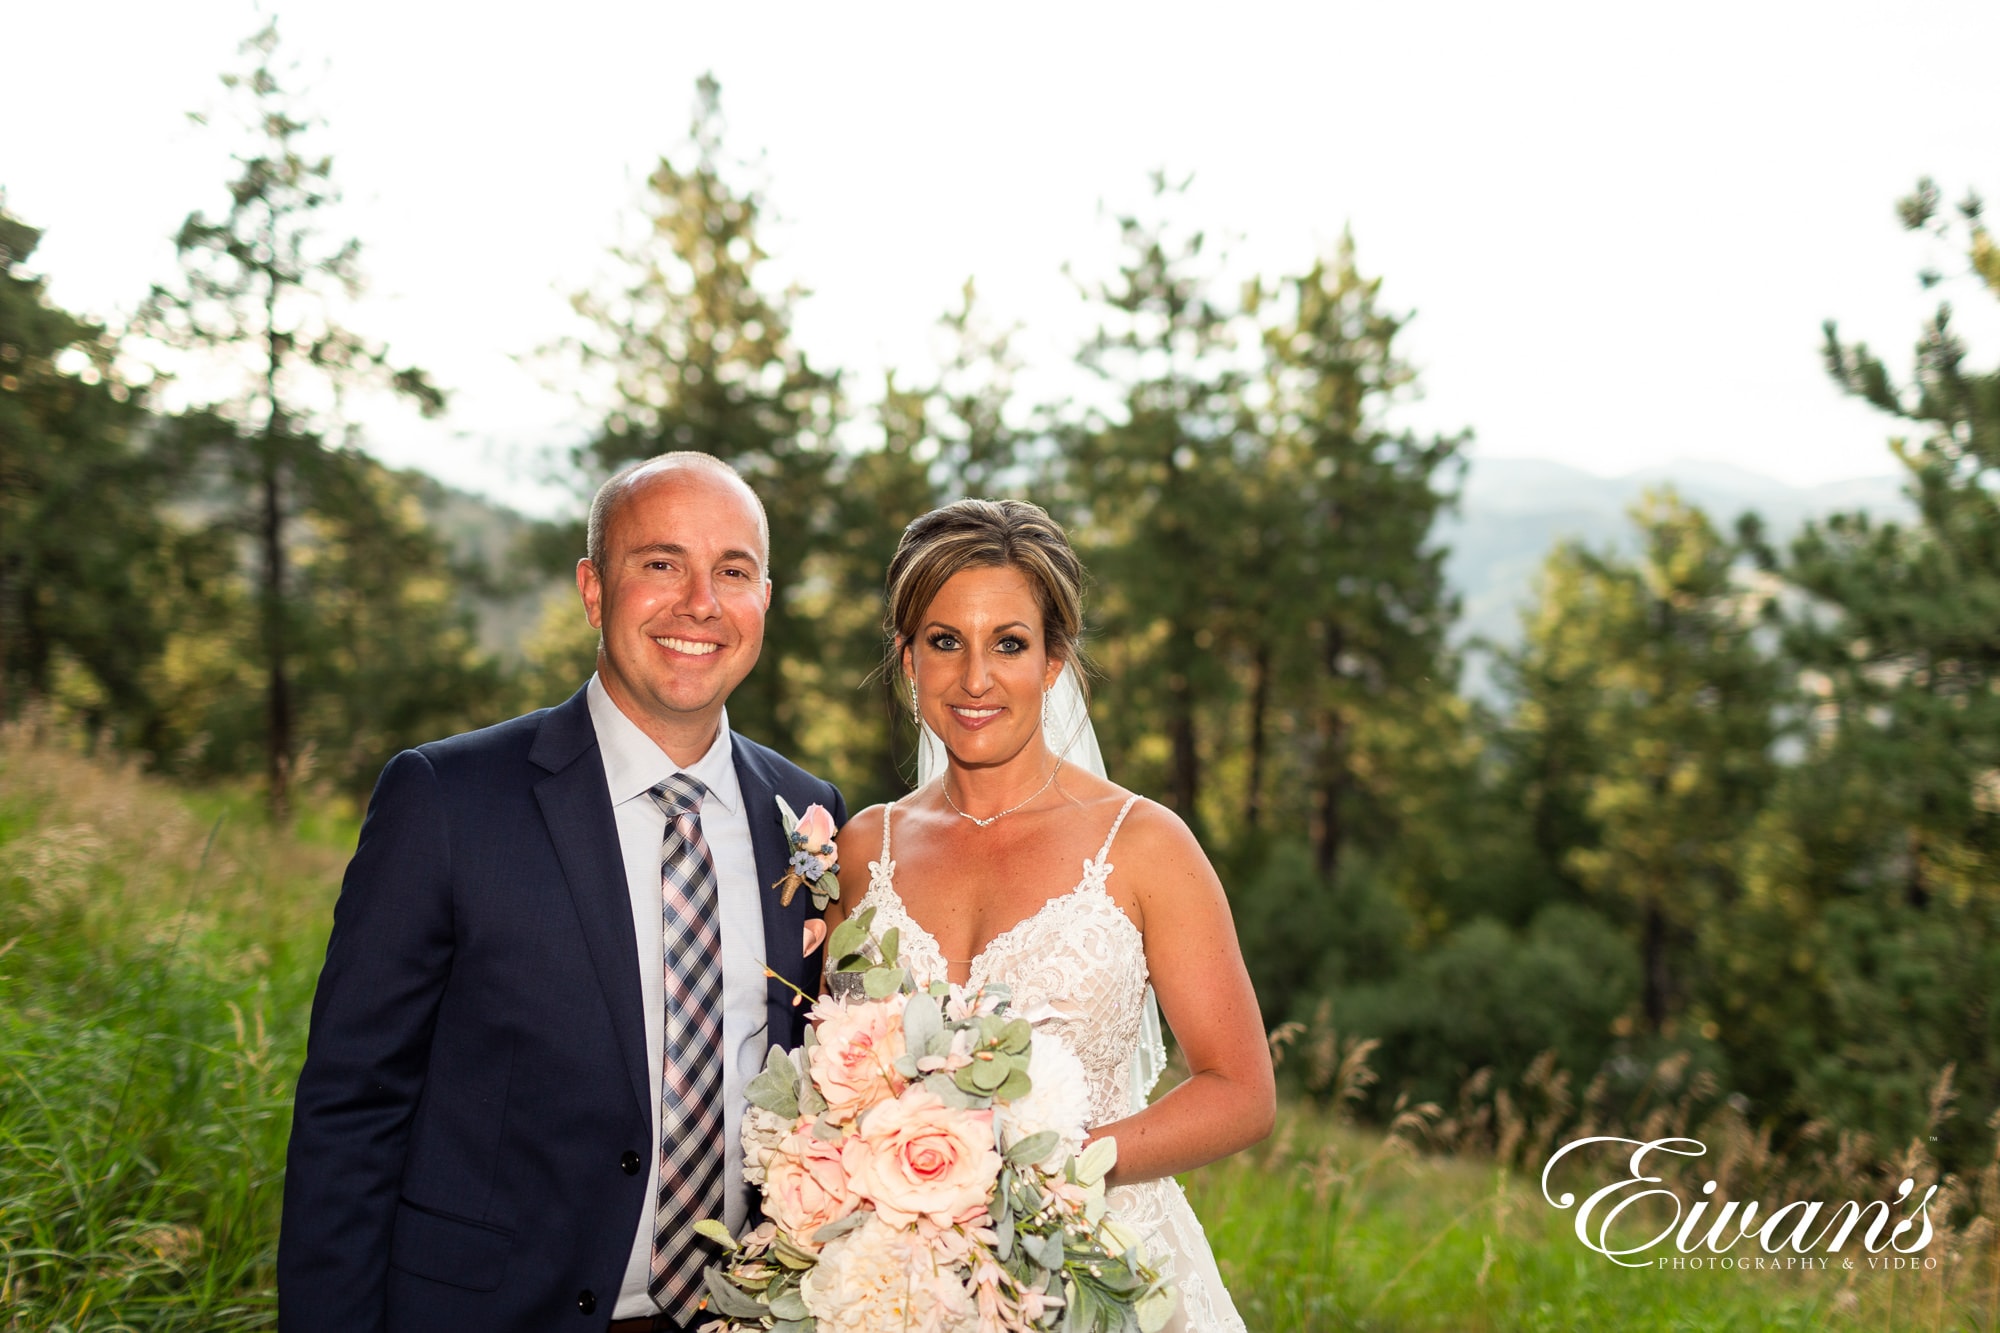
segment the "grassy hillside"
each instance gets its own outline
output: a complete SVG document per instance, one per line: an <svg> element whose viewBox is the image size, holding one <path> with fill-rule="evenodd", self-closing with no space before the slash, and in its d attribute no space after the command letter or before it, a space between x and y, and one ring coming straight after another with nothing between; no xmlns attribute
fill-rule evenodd
<svg viewBox="0 0 2000 1333"><path fill-rule="evenodd" d="M337 877L355 835L352 814L309 812L292 831L272 831L248 798L186 793L17 729L0 735L0 1328L7 1330L229 1330L273 1327L273 1262L291 1089ZM1288 1107L1270 1143L1189 1178L1188 1185L1251 1327L1264 1333L1316 1330L1993 1328L1991 1230L1972 1226L1952 1261L1934 1275L1835 1272L1767 1278L1618 1269L1585 1250L1527 1181L1483 1159L1426 1156L1305 1107Z"/></svg>

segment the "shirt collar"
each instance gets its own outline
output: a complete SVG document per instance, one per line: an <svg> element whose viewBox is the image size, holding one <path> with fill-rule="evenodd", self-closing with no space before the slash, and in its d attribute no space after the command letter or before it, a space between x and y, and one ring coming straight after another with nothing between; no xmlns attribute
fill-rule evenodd
<svg viewBox="0 0 2000 1333"><path fill-rule="evenodd" d="M614 703L595 674L587 685L587 703L602 757L609 791L614 806L639 797L674 773L685 772L704 784L709 798L733 815L741 801L726 708L720 719L717 738L700 759L682 769Z"/></svg>

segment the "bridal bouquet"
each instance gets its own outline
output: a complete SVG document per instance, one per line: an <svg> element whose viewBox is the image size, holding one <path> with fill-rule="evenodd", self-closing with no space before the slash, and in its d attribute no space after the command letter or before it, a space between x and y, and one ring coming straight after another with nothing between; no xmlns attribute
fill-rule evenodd
<svg viewBox="0 0 2000 1333"><path fill-rule="evenodd" d="M1174 1290L1142 1259L1138 1235L1106 1213L1104 1177L1116 1159L1113 1141L1084 1144L1087 1113L1082 1065L1060 1040L1009 1014L1009 989L992 983L970 992L938 983L919 989L899 965L897 931L871 939L872 909L842 924L827 942L835 994L816 1002L803 1048L771 1051L765 1070L752 1080L742 1133L747 1180L761 1187L765 1221L736 1238L712 1219L697 1229L729 1250L725 1262L707 1273L709 1321L702 1333L1017 1333L1155 1333L1173 1312Z"/></svg>

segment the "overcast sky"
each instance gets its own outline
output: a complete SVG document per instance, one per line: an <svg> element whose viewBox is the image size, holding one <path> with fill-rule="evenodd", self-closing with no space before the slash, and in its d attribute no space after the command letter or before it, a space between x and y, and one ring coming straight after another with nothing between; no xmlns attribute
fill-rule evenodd
<svg viewBox="0 0 2000 1333"><path fill-rule="evenodd" d="M1406 339L1428 392L1402 419L1421 428L1473 428L1479 454L1546 457L1610 475L1679 458L1723 459L1798 484L1890 471L1885 422L1834 393L1819 364L1820 321L1832 317L1903 365L1930 303L1912 279L1922 264L1957 262L1896 226L1892 202L1927 172L1956 200L1969 185L2000 197L1999 3L1717 4L700 5L575 0L563 6L345 0L275 5L288 51L303 61L372 284L350 323L430 370L454 395L441 423L374 401L356 406L368 445L385 458L536 509L567 503L532 482L536 453L580 438L589 414L563 364L523 365L520 357L568 331L567 294L598 277L654 159L682 149L697 74L720 78L731 148L763 159L780 274L811 287L796 333L815 361L846 369L850 397L871 399L890 365L919 378L938 350L934 321L973 275L997 319L1022 323L1036 393L1070 392L1069 360L1093 319L1061 266L1101 273L1116 255L1111 214L1140 202L1153 168L1194 176L1184 216L1227 241L1237 273L1297 271L1350 227L1390 306L1418 312ZM219 103L216 76L260 19L245 0L162 3L15 6L0 94L0 184L14 213L48 233L35 261L61 303L114 320L174 269L169 237L192 208L219 208L229 142L183 114ZM2000 322L1976 299L1963 301L1982 365L2000 355Z"/></svg>

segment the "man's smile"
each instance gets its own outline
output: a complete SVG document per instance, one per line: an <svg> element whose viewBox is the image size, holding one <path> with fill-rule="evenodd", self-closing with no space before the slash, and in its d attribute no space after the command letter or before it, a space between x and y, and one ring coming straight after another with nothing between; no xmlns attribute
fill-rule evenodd
<svg viewBox="0 0 2000 1333"><path fill-rule="evenodd" d="M676 652L696 656L706 656L719 651L721 647L719 643L686 639L668 636L653 636L653 641L662 646Z"/></svg>

